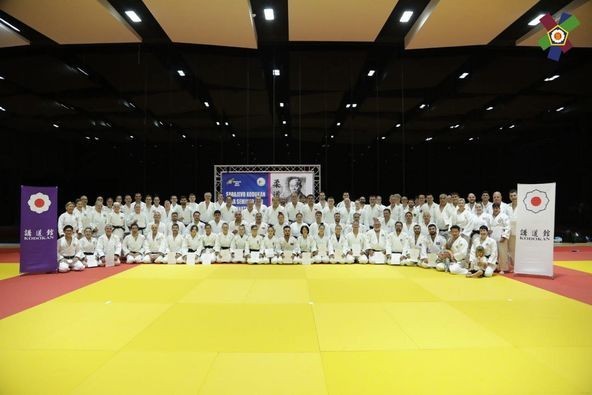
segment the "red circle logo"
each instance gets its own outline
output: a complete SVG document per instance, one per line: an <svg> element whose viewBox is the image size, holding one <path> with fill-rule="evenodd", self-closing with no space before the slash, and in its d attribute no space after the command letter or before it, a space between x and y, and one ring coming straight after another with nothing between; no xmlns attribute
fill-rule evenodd
<svg viewBox="0 0 592 395"><path fill-rule="evenodd" d="M531 199L531 204L536 207L537 206L538 206L542 203L542 199L540 197L536 196L532 198Z"/></svg>
<svg viewBox="0 0 592 395"><path fill-rule="evenodd" d="M39 198L34 201L34 205L39 208L43 207L45 203L43 199Z"/></svg>

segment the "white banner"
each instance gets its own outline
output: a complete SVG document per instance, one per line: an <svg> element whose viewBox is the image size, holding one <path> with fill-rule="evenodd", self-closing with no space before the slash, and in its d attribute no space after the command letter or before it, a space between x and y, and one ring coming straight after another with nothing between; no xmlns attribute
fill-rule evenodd
<svg viewBox="0 0 592 395"><path fill-rule="evenodd" d="M518 184L517 192L518 196L518 203L516 229L515 273L548 276L553 277L553 249L555 214L555 197L556 183L546 184Z"/></svg>

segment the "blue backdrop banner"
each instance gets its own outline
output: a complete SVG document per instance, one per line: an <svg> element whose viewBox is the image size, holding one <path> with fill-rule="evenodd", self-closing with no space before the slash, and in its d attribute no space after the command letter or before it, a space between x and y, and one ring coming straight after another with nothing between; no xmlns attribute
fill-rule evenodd
<svg viewBox="0 0 592 395"><path fill-rule="evenodd" d="M227 172L221 174L221 191L224 196L232 196L234 200L233 205L242 208L246 207L248 199L254 199L259 195L262 199L263 204L270 205L271 196L270 173L265 172L233 173Z"/></svg>

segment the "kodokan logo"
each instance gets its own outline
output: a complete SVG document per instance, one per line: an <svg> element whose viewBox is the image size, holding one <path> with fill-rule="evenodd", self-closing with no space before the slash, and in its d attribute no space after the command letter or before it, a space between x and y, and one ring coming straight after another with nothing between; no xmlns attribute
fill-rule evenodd
<svg viewBox="0 0 592 395"><path fill-rule="evenodd" d="M52 202L50 200L48 195L37 192L39 193L32 194L29 199L28 204L31 210L32 211L39 214L43 213L49 210Z"/></svg>
<svg viewBox="0 0 592 395"><path fill-rule="evenodd" d="M526 210L530 211L534 213L538 213L546 209L550 201L546 193L546 192L535 189L527 192L523 200Z"/></svg>
<svg viewBox="0 0 592 395"><path fill-rule="evenodd" d="M261 187L263 187L266 183L266 182L265 178L261 177L257 179L257 185Z"/></svg>
<svg viewBox="0 0 592 395"><path fill-rule="evenodd" d="M546 34L539 39L538 44L544 50L550 48L547 58L558 62L562 53L566 53L572 48L572 44L568 39L569 33L579 26L580 24L579 20L574 16L568 13L562 13L558 22L554 20L551 14L547 14L540 18L539 22L543 25L547 32Z"/></svg>

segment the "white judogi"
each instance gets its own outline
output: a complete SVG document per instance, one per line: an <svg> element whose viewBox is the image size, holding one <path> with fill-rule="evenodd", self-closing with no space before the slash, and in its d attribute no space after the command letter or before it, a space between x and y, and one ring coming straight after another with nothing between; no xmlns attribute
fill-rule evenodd
<svg viewBox="0 0 592 395"><path fill-rule="evenodd" d="M135 237L131 234L127 235L123 240L122 245L123 254L126 258L126 262L131 263L140 263L143 261L145 237L140 233ZM132 253L139 253L135 257Z"/></svg>
<svg viewBox="0 0 592 395"><path fill-rule="evenodd" d="M248 237L246 233L241 236L240 234L236 234L232 240L230 250L237 251L232 258L232 262L237 263L245 263L245 252L247 248ZM242 252L237 252L240 250Z"/></svg>
<svg viewBox="0 0 592 395"><path fill-rule="evenodd" d="M302 253L308 253L306 252L312 253L315 249L315 245L313 237L309 234L306 238L302 235L300 235L297 239L299 250Z"/></svg>
<svg viewBox="0 0 592 395"><path fill-rule="evenodd" d="M296 214L299 213L303 213L305 207L303 206L305 205L300 202L296 202L295 206L291 201L286 204L285 209L285 214L287 217L288 221L292 222L296 221Z"/></svg>
<svg viewBox="0 0 592 395"><path fill-rule="evenodd" d="M174 222L172 221L167 224L167 232L166 234L167 236L172 235L172 226L175 224L177 224L179 228L179 233L180 235L184 235L186 231L186 228L184 224L179 220L176 222Z"/></svg>
<svg viewBox="0 0 592 395"><path fill-rule="evenodd" d="M148 219L143 213L137 214L134 212L128 216L126 222L127 228L129 229L134 222L138 225L140 234L144 234L146 232L146 228L148 223Z"/></svg>
<svg viewBox="0 0 592 395"><path fill-rule="evenodd" d="M214 219L214 215L215 207L214 203L210 201L210 202L203 201L198 204L197 212L198 211L199 211L201 220L207 223L213 220Z"/></svg>
<svg viewBox="0 0 592 395"><path fill-rule="evenodd" d="M178 214L179 212L178 220L182 222L185 225L189 224L192 220L193 211L189 205L190 204L186 204L185 208L182 205L178 205Z"/></svg>
<svg viewBox="0 0 592 395"><path fill-rule="evenodd" d="M196 262L197 258L201 252L201 236L197 233L194 238L189 232L184 238L183 251L183 255L185 256L189 253L196 253Z"/></svg>
<svg viewBox="0 0 592 395"><path fill-rule="evenodd" d="M333 264L334 263L347 263L347 254L349 250L347 242L347 237L342 233L339 238L334 234L330 237L329 244L329 262ZM340 252L342 259L337 259L336 252Z"/></svg>
<svg viewBox="0 0 592 395"><path fill-rule="evenodd" d="M320 211L323 212L323 211L328 205L327 201L325 199L324 201L320 201L314 205L316 211Z"/></svg>
<svg viewBox="0 0 592 395"><path fill-rule="evenodd" d="M176 258L176 263L183 263L183 247L184 239L180 232L179 232L176 237L171 234L166 237L166 252L167 254L171 252L176 254L180 254L180 256Z"/></svg>
<svg viewBox="0 0 592 395"><path fill-rule="evenodd" d="M395 222L398 221L404 221L403 208L402 204L398 203L400 204L390 205L385 208L388 208L391 212L391 218L395 220Z"/></svg>
<svg viewBox="0 0 592 395"><path fill-rule="evenodd" d="M456 261L457 262L450 262L448 265L448 269L450 273L455 274L465 275L469 272L466 268L466 259L468 256L468 242L463 238L459 236L456 240L454 240L450 246L450 249ZM436 269L440 271L446 271L447 266L445 262L441 262L436 264ZM447 246L450 241L450 239L447 243Z"/></svg>
<svg viewBox="0 0 592 395"><path fill-rule="evenodd" d="M235 214L238 210L238 208L233 205L232 204L229 208L227 204L224 204L220 209L221 214L221 218L222 220L230 223L230 222L234 220L235 216Z"/></svg>
<svg viewBox="0 0 592 395"><path fill-rule="evenodd" d="M408 239L409 239L409 235L402 231L399 233L397 233L396 230L394 232L388 235L386 247L386 255L398 254L402 254Z"/></svg>
<svg viewBox="0 0 592 395"><path fill-rule="evenodd" d="M215 210L219 210L226 204L224 200L220 201L221 200L217 200L214 204Z"/></svg>
<svg viewBox="0 0 592 395"><path fill-rule="evenodd" d="M168 211L165 209L164 215L161 216L161 221L167 223L167 224L171 222L171 216L173 212L176 212L176 210L175 210L171 207Z"/></svg>
<svg viewBox="0 0 592 395"><path fill-rule="evenodd" d="M201 221L197 222L197 223L194 221L187 226L186 227L186 233L189 234L192 226L195 225L197 228L197 233L200 235L204 234L205 230L205 223Z"/></svg>
<svg viewBox="0 0 592 395"><path fill-rule="evenodd" d="M454 221L449 214L449 211L446 206L442 207L438 205L435 209L435 215L431 218L432 222L435 222L439 232L448 232L450 227Z"/></svg>
<svg viewBox="0 0 592 395"><path fill-rule="evenodd" d="M122 240L126 231L125 215L121 211L118 213L112 212L107 215L107 224L113 225L113 234L117 236L119 240Z"/></svg>
<svg viewBox="0 0 592 395"><path fill-rule="evenodd" d="M373 218L381 218L383 215L382 207L377 204L372 205L368 204L365 206L361 216L361 221L370 228L373 224Z"/></svg>
<svg viewBox="0 0 592 395"><path fill-rule="evenodd" d="M79 261L80 249L78 240L74 235L71 240L67 241L65 237L59 238L57 242L58 244L57 252L58 268L59 272L66 272L72 269L76 271L80 271L84 269L84 265Z"/></svg>
<svg viewBox="0 0 592 395"><path fill-rule="evenodd" d="M480 246L484 248L485 252L485 256L487 260L488 265L491 265L493 268L492 273L496 266L497 260L497 242L490 237L486 237L484 240L479 237L473 241L470 252L469 259L472 269L478 269L473 264L477 262L476 257L476 248Z"/></svg>
<svg viewBox="0 0 592 395"><path fill-rule="evenodd" d="M253 224L258 226L258 234L262 236L266 236L268 227L268 224L262 222L262 223L259 224L255 223Z"/></svg>
<svg viewBox="0 0 592 395"><path fill-rule="evenodd" d="M271 250L273 251L273 255L274 255L271 259L271 263L275 263L274 264L279 262L277 255L279 255L280 251L279 242L277 238L275 237L271 237L271 238L267 235L263 237L262 241L262 245L261 247L262 251Z"/></svg>
<svg viewBox="0 0 592 395"><path fill-rule="evenodd" d="M278 235L283 235L283 230L284 226L290 226L290 225L286 219L284 219L284 222L280 224L278 221L274 226L275 234Z"/></svg>
<svg viewBox="0 0 592 395"><path fill-rule="evenodd" d="M156 258L155 263L163 263L163 257L166 252L166 239L163 233L159 232L154 237L151 231L145 237L145 249L144 247L145 255L143 261L145 263L151 263L150 254L157 254L160 255Z"/></svg>
<svg viewBox="0 0 592 395"><path fill-rule="evenodd" d="M92 237L88 239L84 237L78 240L79 248L79 254L78 256L81 261L87 256L96 256L96 251L97 239Z"/></svg>
<svg viewBox="0 0 592 395"><path fill-rule="evenodd" d="M307 225L303 222L299 223L298 222L294 222L290 225L292 236L293 236L297 239L300 235L300 233L302 226Z"/></svg>
<svg viewBox="0 0 592 395"><path fill-rule="evenodd" d="M490 200L486 205L484 202L481 202L481 203L483 207L483 211L491 215L493 215L493 204ZM500 208L501 210L501 207Z"/></svg>
<svg viewBox="0 0 592 395"><path fill-rule="evenodd" d="M100 259L101 258L105 257L107 251L113 251L114 254L120 256L122 247L119 237L113 232L109 239L105 234L99 237L97 241L97 245L96 249L97 255Z"/></svg>
<svg viewBox="0 0 592 395"><path fill-rule="evenodd" d="M381 228L382 229L388 234L393 233L395 230L395 225L396 221L392 218L392 214L390 218L385 224L385 219L384 217L380 218Z"/></svg>
<svg viewBox="0 0 592 395"><path fill-rule="evenodd" d="M362 233L361 230L356 234L352 231L346 235L346 239L351 253L352 253L351 258L349 263L353 263L357 259L359 263L367 263L368 259L365 253L366 248L367 250L366 243L366 238L365 233ZM360 252L357 256L354 251L358 248Z"/></svg>
<svg viewBox="0 0 592 395"><path fill-rule="evenodd" d="M129 206L126 204L121 205L121 209L120 212L124 213L125 216L127 216L134 212L134 206L132 202ZM104 205L103 208L105 207Z"/></svg>
<svg viewBox="0 0 592 395"><path fill-rule="evenodd" d="M259 212L253 207L251 211L248 210L248 208L243 209L241 213L242 215L242 219L246 222L250 224L254 223L256 220L255 216Z"/></svg>
<svg viewBox="0 0 592 395"><path fill-rule="evenodd" d="M419 224L421 229L421 234L428 238L429 235L429 225L433 224L436 225L431 221L427 223L426 223L423 221Z"/></svg>
<svg viewBox="0 0 592 395"><path fill-rule="evenodd" d="M265 210L264 221L265 222L271 225L276 225L278 222L278 215L281 211L285 216L285 210L283 206L279 205L275 208L272 206L268 207L266 211Z"/></svg>
<svg viewBox="0 0 592 395"><path fill-rule="evenodd" d="M472 219L473 215L466 209L462 212L457 210L456 215L456 221L453 223L461 228L461 234L466 237L470 237L473 227Z"/></svg>
<svg viewBox="0 0 592 395"><path fill-rule="evenodd" d="M223 232L219 232L221 233L217 234L214 246L214 251L219 254L221 250L230 250L232 241L235 236L233 233L229 232L225 234Z"/></svg>
<svg viewBox="0 0 592 395"><path fill-rule="evenodd" d="M238 233L239 229L239 228L241 225L245 226L245 230L248 226L248 222L241 220L238 224L234 219L233 221L229 223L229 231L234 234Z"/></svg>
<svg viewBox="0 0 592 395"><path fill-rule="evenodd" d="M497 217L492 217L491 237L497 242L498 252L498 266L500 271L504 271L509 269L508 259L509 255L509 242L511 235L511 228L510 221L507 215L500 212Z"/></svg>
<svg viewBox="0 0 592 395"><path fill-rule="evenodd" d="M473 214L473 231L478 231L481 225L482 226L487 226L489 230L491 230L493 218L490 214L483 212L479 217L477 214Z"/></svg>
<svg viewBox="0 0 592 395"><path fill-rule="evenodd" d="M401 265L411 265L418 264L422 260L427 260L426 240L423 235L416 236L415 234L408 238L407 239L402 254ZM417 259L411 258L411 250L417 250L419 254Z"/></svg>
<svg viewBox="0 0 592 395"><path fill-rule="evenodd" d="M355 210L354 206L350 204L349 208L344 205L343 207L339 208L341 215L341 222L342 222L344 226L349 223L353 222L353 216L355 212Z"/></svg>
<svg viewBox="0 0 592 395"><path fill-rule="evenodd" d="M157 224L158 228L158 233L162 233L164 237L165 236L167 235L167 227L165 222L161 221ZM148 232L145 234L151 233L151 228L153 223L154 225L154 222L152 222L147 225Z"/></svg>
<svg viewBox="0 0 592 395"><path fill-rule="evenodd" d="M259 235L253 237L252 234L249 234L246 241L245 256L248 256L247 262L252 264L255 263L265 263L264 253L263 248L263 237ZM251 254L251 252L259 252L259 259L255 259Z"/></svg>
<svg viewBox="0 0 592 395"><path fill-rule="evenodd" d="M359 225L359 232L365 234L369 229L367 226L361 223ZM353 226L352 224L348 224L345 228L344 231L345 236L353 231Z"/></svg>
<svg viewBox="0 0 592 395"><path fill-rule="evenodd" d="M161 220L163 220L164 219L166 215L165 211L164 206L160 205L156 206L157 205L152 205L149 210L148 214L149 222L152 222L154 218L154 214L155 212L159 212L161 215Z"/></svg>
<svg viewBox="0 0 592 395"><path fill-rule="evenodd" d="M513 262L515 258L515 248L517 229L517 205L514 209L511 204L506 204L505 212L509 219L510 223L510 238L508 248L508 253Z"/></svg>
<svg viewBox="0 0 592 395"><path fill-rule="evenodd" d="M320 225L319 223L315 222L311 225L310 226L310 235L314 237L315 236L318 234L318 229ZM325 226L325 234L326 234L330 236L331 234L331 230L328 225L328 224L323 223Z"/></svg>
<svg viewBox="0 0 592 395"><path fill-rule="evenodd" d="M222 225L226 222L222 220L221 220L218 222L214 221L216 220L211 220L209 223L211 227L212 231L212 233L219 234L217 233L221 233L222 229Z"/></svg>
<svg viewBox="0 0 592 395"><path fill-rule="evenodd" d="M326 224L333 224L335 221L334 217L335 213L340 212L340 210L335 207L331 208L327 205L323 210L323 222Z"/></svg>
<svg viewBox="0 0 592 395"><path fill-rule="evenodd" d="M322 237L317 234L314 238L314 251L317 254L313 258L313 263L329 263L329 241L330 237L326 234Z"/></svg>
<svg viewBox="0 0 592 395"><path fill-rule="evenodd" d="M104 230L105 226L107 223L107 214L102 212L102 209L100 212L94 209L93 209L91 213L91 227L94 229L92 230L97 229L97 232L93 232L93 236L98 237L104 234Z"/></svg>
<svg viewBox="0 0 592 395"><path fill-rule="evenodd" d="M326 225L326 233L329 235L333 235L335 232L335 228L337 225L341 225L342 229L342 234L344 233L343 231L347 226L341 219L339 223L337 223L335 222L331 224Z"/></svg>
<svg viewBox="0 0 592 395"><path fill-rule="evenodd" d="M446 243L446 239L442 236L438 234L437 233L433 239L431 235L426 236L426 249L428 254L439 254L445 247Z"/></svg>
<svg viewBox="0 0 592 395"><path fill-rule="evenodd" d="M406 222L404 222L402 228L402 232L407 233L407 234L409 237L413 236L414 232L413 230L414 226L418 223L413 222L410 224L409 224Z"/></svg>
<svg viewBox="0 0 592 395"><path fill-rule="evenodd" d="M215 255L214 248L216 244L217 235L211 232L210 235L204 234L201 238L202 246L201 248L200 259L203 263L203 259L205 256L209 256L213 262L215 259Z"/></svg>
<svg viewBox="0 0 592 395"><path fill-rule="evenodd" d="M80 227L80 231L82 234L85 228L89 227L93 228L92 227L92 212L84 209L84 207L81 212L77 208L73 211L78 215Z"/></svg>
<svg viewBox="0 0 592 395"><path fill-rule="evenodd" d="M254 208L260 213L264 216L265 213L267 209L267 206L264 204L259 205L259 207L255 202Z"/></svg>
<svg viewBox="0 0 592 395"><path fill-rule="evenodd" d="M426 202L421 207L422 216L425 212L431 213L430 214L431 221L435 221L436 211L438 207L438 205L439 204L433 203L431 205Z"/></svg>
<svg viewBox="0 0 592 395"><path fill-rule="evenodd" d="M386 255L387 237L386 233L382 228L378 233L374 228L366 232L366 249L374 251L374 253L380 252ZM369 263L376 263L376 260L374 256L369 254Z"/></svg>
<svg viewBox="0 0 592 395"><path fill-rule="evenodd" d="M287 241L283 235L278 239L279 249L282 255L290 251L293 255L293 263L299 263L300 259L296 255L300 253L300 252L297 240L294 237L290 236Z"/></svg>
<svg viewBox="0 0 592 395"><path fill-rule="evenodd" d="M303 222L309 225L315 222L315 214L317 210L316 209L314 204L311 206L307 204L303 206L302 210L303 218Z"/></svg>
<svg viewBox="0 0 592 395"><path fill-rule="evenodd" d="M70 214L68 212L64 212L59 216L58 221L58 232L59 236L63 236L64 234L63 228L67 225L73 226L73 231L74 235L82 231L79 216L74 213Z"/></svg>

